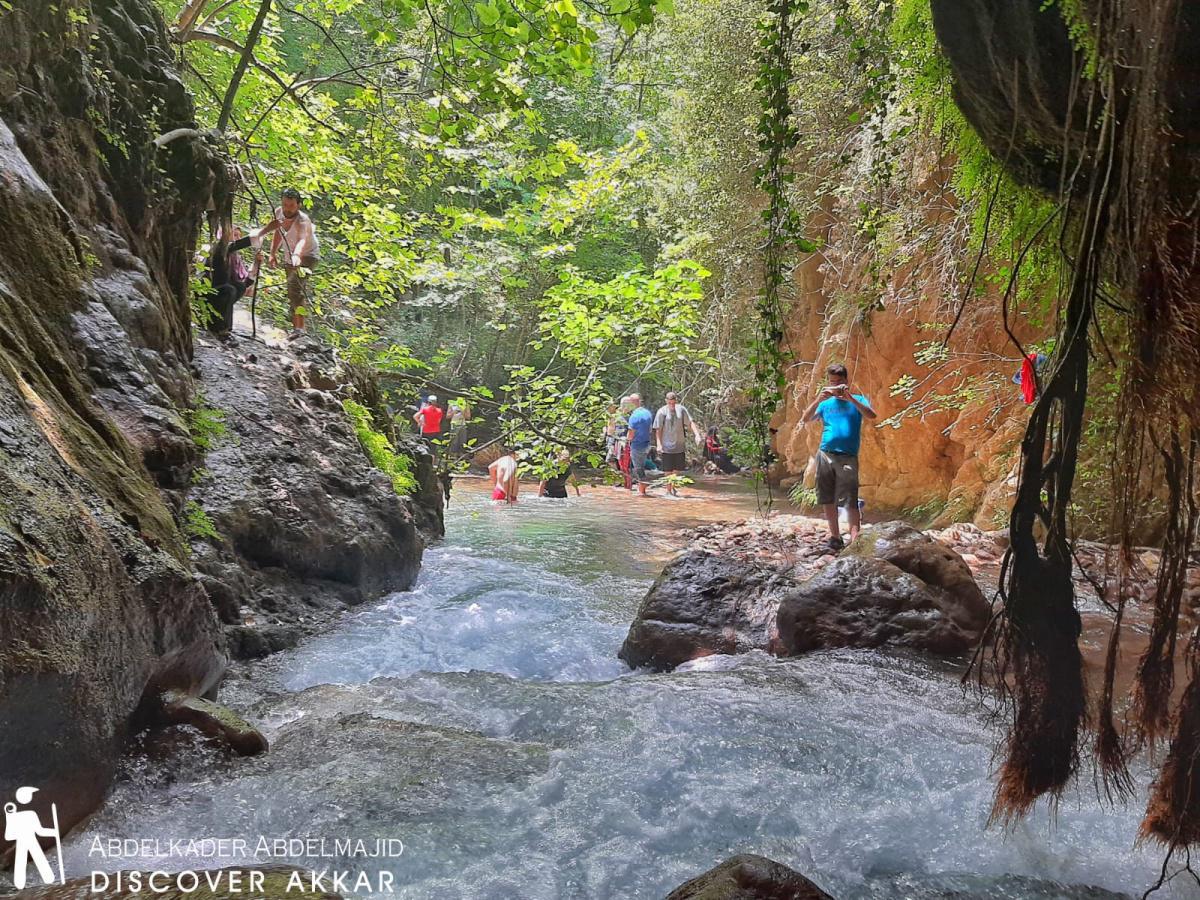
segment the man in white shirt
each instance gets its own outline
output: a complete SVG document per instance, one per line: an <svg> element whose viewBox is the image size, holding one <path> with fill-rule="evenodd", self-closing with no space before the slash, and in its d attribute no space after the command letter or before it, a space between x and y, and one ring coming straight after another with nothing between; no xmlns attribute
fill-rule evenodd
<svg viewBox="0 0 1200 900"><path fill-rule="evenodd" d="M666 395L666 404L658 410L654 418L653 429L663 471L668 473L687 469L686 450L686 435L685 428L690 427L697 443L703 443L703 435L699 427L694 421L686 407L679 403L676 392L671 392Z"/></svg>
<svg viewBox="0 0 1200 900"><path fill-rule="evenodd" d="M281 207L274 212L277 225L272 241L269 262L273 268L279 264L278 252L281 246L284 250L283 263L286 273L288 298L293 327L296 332L302 332L305 326L304 316L307 306L307 270L313 269L319 260L319 246L311 217L300 209L301 195L295 188L288 188L281 194Z"/></svg>

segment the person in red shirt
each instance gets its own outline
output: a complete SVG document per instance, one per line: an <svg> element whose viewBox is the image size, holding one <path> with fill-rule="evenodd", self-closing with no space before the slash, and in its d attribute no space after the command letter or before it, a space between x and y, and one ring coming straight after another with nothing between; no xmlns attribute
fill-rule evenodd
<svg viewBox="0 0 1200 900"><path fill-rule="evenodd" d="M423 403L420 409L413 418L417 425L423 438L430 443L440 435L444 412L441 408L436 405L437 397L431 394Z"/></svg>

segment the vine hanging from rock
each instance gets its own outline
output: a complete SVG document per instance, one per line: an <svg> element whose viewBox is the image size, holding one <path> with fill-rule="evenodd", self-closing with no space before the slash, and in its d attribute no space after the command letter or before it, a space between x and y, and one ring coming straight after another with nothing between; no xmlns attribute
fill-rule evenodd
<svg viewBox="0 0 1200 900"><path fill-rule="evenodd" d="M753 371L750 421L765 478L773 459L771 421L780 404L786 382L785 371L786 362L783 288L788 275L787 254L792 247L806 253L816 249L816 245L800 236L796 213L789 202L788 189L793 179L788 163L799 139L792 118L790 85L793 77L790 55L796 17L809 11L808 0L771 0L766 14L759 24L759 64L755 87L762 105L757 130L760 161L755 182L768 201L762 215L764 226L762 287L756 303L757 327L748 357ZM772 502L768 486L767 507Z"/></svg>

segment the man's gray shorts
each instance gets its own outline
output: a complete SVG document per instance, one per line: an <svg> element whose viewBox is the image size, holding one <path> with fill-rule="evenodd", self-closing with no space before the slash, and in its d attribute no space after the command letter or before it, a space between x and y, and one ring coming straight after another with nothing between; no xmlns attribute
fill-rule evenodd
<svg viewBox="0 0 1200 900"><path fill-rule="evenodd" d="M818 504L822 505L843 504L851 508L857 508L859 482L858 455L844 454L817 451L816 486Z"/></svg>
<svg viewBox="0 0 1200 900"><path fill-rule="evenodd" d="M646 463L649 452L649 445L640 448L630 445L631 461L630 466L632 479L642 483L648 483L649 480L646 474Z"/></svg>

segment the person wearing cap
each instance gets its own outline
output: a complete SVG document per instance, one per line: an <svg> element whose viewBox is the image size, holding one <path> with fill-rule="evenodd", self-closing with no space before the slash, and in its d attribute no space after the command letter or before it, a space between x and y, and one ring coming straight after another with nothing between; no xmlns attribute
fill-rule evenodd
<svg viewBox="0 0 1200 900"><path fill-rule="evenodd" d="M440 435L444 412L437 404L437 395L430 394L422 404L420 409L413 417L423 438L431 442Z"/></svg>

